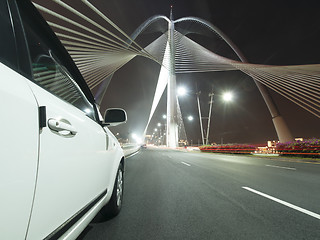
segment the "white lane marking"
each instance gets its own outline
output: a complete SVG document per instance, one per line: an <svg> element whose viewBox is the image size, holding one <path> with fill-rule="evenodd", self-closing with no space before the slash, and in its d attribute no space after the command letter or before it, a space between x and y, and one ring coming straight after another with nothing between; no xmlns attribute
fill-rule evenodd
<svg viewBox="0 0 320 240"><path fill-rule="evenodd" d="M266 165L264 166L270 167L279 168L291 170L296 170L296 168L285 167L273 165Z"/></svg>
<svg viewBox="0 0 320 240"><path fill-rule="evenodd" d="M187 166L191 166L191 165L182 161L181 163Z"/></svg>
<svg viewBox="0 0 320 240"><path fill-rule="evenodd" d="M320 219L320 215L316 213L310 211L294 205L290 203L284 201L271 196L258 191L250 188L248 187L242 187L242 188L252 192L269 199L279 203L296 210L313 217L319 219Z"/></svg>
<svg viewBox="0 0 320 240"><path fill-rule="evenodd" d="M125 159L127 159L134 156L135 155L141 152L139 151L136 152L131 154L130 154L126 156L125 155Z"/></svg>

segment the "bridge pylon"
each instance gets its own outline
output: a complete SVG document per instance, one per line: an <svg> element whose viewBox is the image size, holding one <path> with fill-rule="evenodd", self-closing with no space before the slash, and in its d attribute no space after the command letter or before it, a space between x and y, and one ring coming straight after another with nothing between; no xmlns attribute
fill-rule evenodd
<svg viewBox="0 0 320 240"><path fill-rule="evenodd" d="M167 46L169 54L168 53L169 73L167 87L167 120L166 139L166 143L167 147L171 147L173 148L178 147L178 135L177 112L177 103L176 84L175 61L175 53L174 30L174 24L172 10L171 6L170 16L170 20L168 23L168 39Z"/></svg>

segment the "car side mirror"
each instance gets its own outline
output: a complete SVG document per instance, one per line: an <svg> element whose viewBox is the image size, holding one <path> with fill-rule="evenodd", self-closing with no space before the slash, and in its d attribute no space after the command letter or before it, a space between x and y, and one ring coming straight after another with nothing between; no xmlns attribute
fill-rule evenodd
<svg viewBox="0 0 320 240"><path fill-rule="evenodd" d="M104 116L104 125L111 126L115 126L119 125L123 123L126 123L127 119L127 115L125 111L125 110L118 108L112 108L106 110Z"/></svg>

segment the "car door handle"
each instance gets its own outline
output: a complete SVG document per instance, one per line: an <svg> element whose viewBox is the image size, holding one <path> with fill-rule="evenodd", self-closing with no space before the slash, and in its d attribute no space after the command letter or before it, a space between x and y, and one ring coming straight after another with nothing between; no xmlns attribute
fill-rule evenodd
<svg viewBox="0 0 320 240"><path fill-rule="evenodd" d="M51 130L61 133L63 135L67 135L72 134L70 135L75 135L77 132L73 126L66 120L62 119L61 120L53 119L52 118L48 120L48 125Z"/></svg>

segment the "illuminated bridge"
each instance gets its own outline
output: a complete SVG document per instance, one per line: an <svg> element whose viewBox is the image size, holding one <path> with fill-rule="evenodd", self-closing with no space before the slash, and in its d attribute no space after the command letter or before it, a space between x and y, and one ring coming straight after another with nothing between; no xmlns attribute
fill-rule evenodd
<svg viewBox="0 0 320 240"><path fill-rule="evenodd" d="M186 138L184 127L176 91L176 74L201 72L224 71L241 71L252 78L259 90L268 108L280 142L292 141L294 139L267 89L273 90L314 115L320 118L319 73L319 65L277 66L260 65L248 63L245 57L233 42L219 29L211 23L196 17L186 17L175 20L171 10L170 17L158 15L150 18L140 25L133 34L129 35L122 31L119 27L87 0L83 0L80 6L73 6L61 1L55 0L55 5L50 8L35 2L36 7L46 16L47 21L65 46L83 75L91 89L97 89L96 98L97 102L101 105L106 91L114 73L133 58L137 56L145 57L161 65L158 81L145 130L145 134L158 104L165 90L167 90L167 112L166 145L170 147L177 147L179 139ZM191 33L202 35L207 31L216 34L236 55L238 59L230 59L219 55L209 50L188 37ZM159 37L146 46L141 46L135 41L144 31L161 33ZM201 128L202 138L204 143L203 131ZM64 9L58 12L54 9Z"/></svg>
<svg viewBox="0 0 320 240"><path fill-rule="evenodd" d="M189 152L189 149L173 149L165 147L149 146L137 154L125 159L124 199L120 216L107 221L99 219L99 214L80 236L78 240L107 239L133 239L146 240L181 239L188 240L199 239L204 240L219 239L270 239L281 240L304 239L320 239L320 193L319 189L320 175L320 159L296 158L240 154L249 149L235 149L237 154L222 154L226 149L220 149L218 154L209 154L198 151ZM158 63L160 70L153 100L148 103L149 116L145 116L145 132L150 131L151 121L162 96L167 90L167 146L176 147L179 139L185 139L183 120L175 90L177 75L182 74L224 71L242 72L250 76L260 91L269 111L280 141L284 142L293 138L267 90L272 90L319 118L320 114L320 65L278 66L259 65L248 63L241 52L224 33L211 23L195 17L175 19L171 11L170 16L153 16L141 24L133 34L128 35L87 0L75 1L60 0L44 1L38 0L35 5L39 9L71 55L87 82L92 92L96 92L96 99L100 105L106 99L104 96L114 73L135 57L139 56ZM214 36L234 53L234 59L221 56L195 41L194 36ZM143 45L137 43L147 32L156 37ZM319 157L319 139L310 151L317 151ZM83 183L95 173L89 172L83 176ZM59 172L51 172L55 178L59 178ZM51 216L45 216L43 221L49 221ZM206 149L211 152L216 145ZM70 180L74 173L70 170Z"/></svg>

